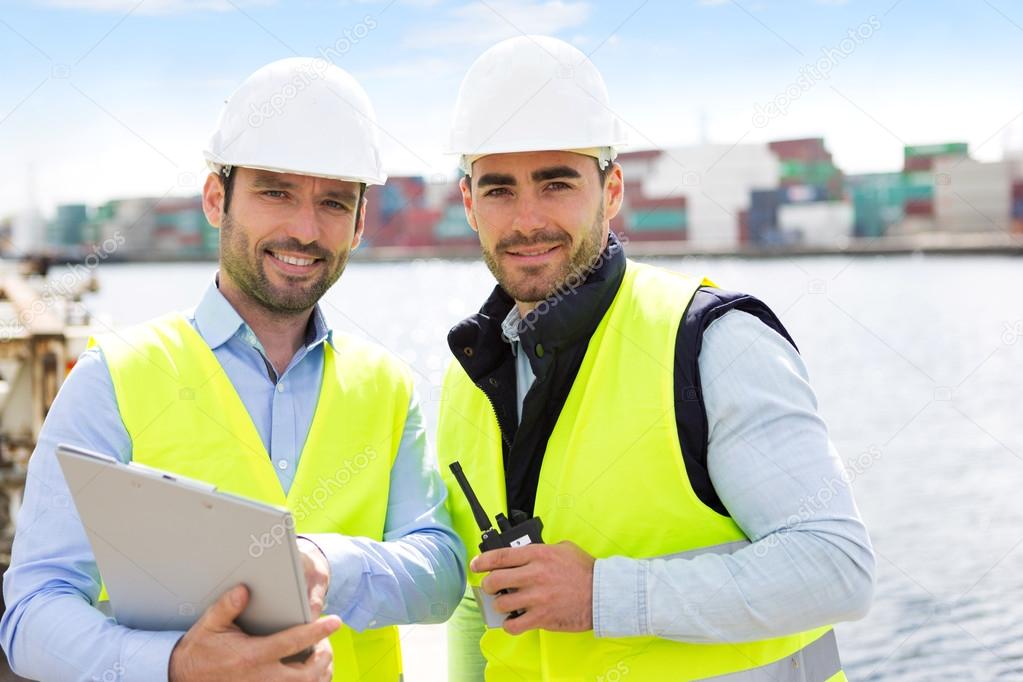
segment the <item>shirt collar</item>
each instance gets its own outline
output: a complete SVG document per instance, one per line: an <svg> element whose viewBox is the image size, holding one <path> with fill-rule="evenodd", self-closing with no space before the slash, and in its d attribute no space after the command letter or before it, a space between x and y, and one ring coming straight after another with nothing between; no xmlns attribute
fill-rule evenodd
<svg viewBox="0 0 1023 682"><path fill-rule="evenodd" d="M515 343L519 341L520 334L519 329L522 322L522 318L519 312L517 305L513 305L501 324L501 328L504 339L511 343Z"/></svg>
<svg viewBox="0 0 1023 682"><path fill-rule="evenodd" d="M240 335L251 345L262 350L261 345L249 326L242 318L218 288L218 284L219 274L209 286L193 314L197 329L211 349L216 349L235 336ZM333 332L328 325L319 304L314 307L310 320L310 324L306 331L305 344L308 350L325 341L336 350L333 340Z"/></svg>

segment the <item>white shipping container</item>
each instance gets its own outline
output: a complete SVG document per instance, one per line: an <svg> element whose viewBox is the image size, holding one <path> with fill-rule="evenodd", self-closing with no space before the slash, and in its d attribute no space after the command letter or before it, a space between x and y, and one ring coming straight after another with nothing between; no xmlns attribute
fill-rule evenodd
<svg viewBox="0 0 1023 682"><path fill-rule="evenodd" d="M784 233L797 237L798 242L805 245L831 247L843 244L853 234L854 212L851 204L843 201L830 201L793 204L784 204L779 207L778 221L780 230Z"/></svg>
<svg viewBox="0 0 1023 682"><path fill-rule="evenodd" d="M988 163L971 160L939 159L935 165L935 220L938 231L957 232L977 232L1006 231L1010 230L1013 163L1008 161Z"/></svg>
<svg viewBox="0 0 1023 682"><path fill-rule="evenodd" d="M738 216L740 211L748 209L751 189L778 186L780 178L779 161L766 145L709 145L665 149L650 167L649 174L641 180L645 196L652 198L685 196L687 200L688 226L688 243L697 248L727 248L739 245ZM626 178L627 192L630 180Z"/></svg>

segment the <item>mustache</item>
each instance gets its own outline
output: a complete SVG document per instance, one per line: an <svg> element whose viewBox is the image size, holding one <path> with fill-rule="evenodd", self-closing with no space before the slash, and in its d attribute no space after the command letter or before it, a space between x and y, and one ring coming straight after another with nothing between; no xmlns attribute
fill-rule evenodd
<svg viewBox="0 0 1023 682"><path fill-rule="evenodd" d="M304 244L293 238L264 243L263 249L271 251L287 251L287 252L324 260L329 260L334 256L331 252L321 247L315 243L308 244Z"/></svg>
<svg viewBox="0 0 1023 682"><path fill-rule="evenodd" d="M521 233L516 233L498 242L495 248L500 251L507 250L519 247L526 247L538 244L571 244L571 238L565 231L550 229L534 232L528 236Z"/></svg>

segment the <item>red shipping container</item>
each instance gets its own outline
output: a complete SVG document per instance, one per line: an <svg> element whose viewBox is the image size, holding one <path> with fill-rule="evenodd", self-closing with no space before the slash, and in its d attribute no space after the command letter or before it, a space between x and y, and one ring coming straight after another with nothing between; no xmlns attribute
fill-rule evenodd
<svg viewBox="0 0 1023 682"><path fill-rule="evenodd" d="M909 172L932 171L935 157L931 156L914 156L905 159L904 168L904 172Z"/></svg>
<svg viewBox="0 0 1023 682"><path fill-rule="evenodd" d="M1018 201L1023 200L1023 181L1017 181L1013 183L1012 190L1012 195L1014 202Z"/></svg>
<svg viewBox="0 0 1023 682"><path fill-rule="evenodd" d="M739 212L738 219L739 243L744 245L750 243L749 212L748 210L743 210Z"/></svg>
<svg viewBox="0 0 1023 682"><path fill-rule="evenodd" d="M685 210L687 206L687 197L683 196L675 197L653 198L641 197L630 197L626 200L627 206L630 210L668 209L676 209Z"/></svg>
<svg viewBox="0 0 1023 682"><path fill-rule="evenodd" d="M781 159L785 160L818 161L831 161L831 155L825 147L823 138L808 138L803 139L774 141L769 143L769 149Z"/></svg>
<svg viewBox="0 0 1023 682"><path fill-rule="evenodd" d="M907 200L904 205L904 211L906 215L917 216L925 216L932 217L934 214L934 205L932 200L928 199L915 199L911 200Z"/></svg>

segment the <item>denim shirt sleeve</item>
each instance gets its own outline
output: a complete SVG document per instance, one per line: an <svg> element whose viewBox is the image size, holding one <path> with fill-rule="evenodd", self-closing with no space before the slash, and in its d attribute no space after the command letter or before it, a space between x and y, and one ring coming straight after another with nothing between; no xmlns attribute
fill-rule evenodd
<svg viewBox="0 0 1023 682"><path fill-rule="evenodd" d="M871 602L874 577L874 555L841 464L820 415L803 360L787 341L748 313L731 310L707 328L699 362L709 426L708 465L714 487L731 516L752 542L732 554L704 554L694 558L648 559L612 557L595 562L593 606L594 631L597 637L653 636L694 643L751 641L784 635L863 616Z"/></svg>
<svg viewBox="0 0 1023 682"><path fill-rule="evenodd" d="M117 624L94 607L100 591L99 575L91 548L55 456L56 445L65 443L116 455L127 461L131 451L130 439L120 418L110 376L99 349L86 350L63 384L47 416L29 464L23 503L19 514L10 567L4 576L4 597L7 608L0 622L0 640L13 671L27 678L49 680L167 680L170 655L182 632L155 632L135 630Z"/></svg>

